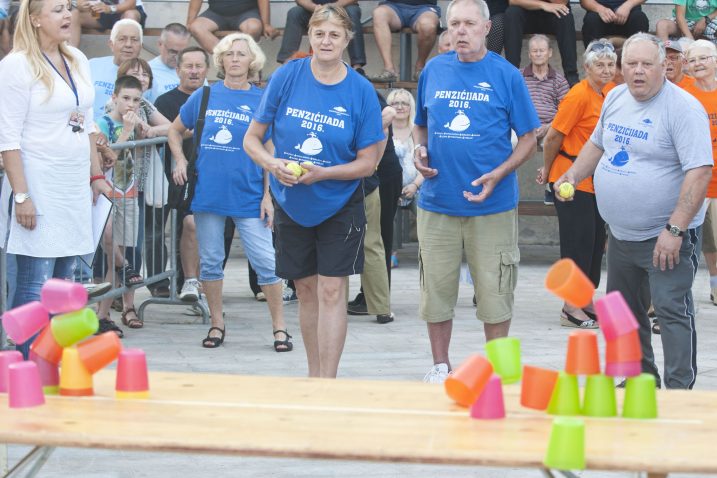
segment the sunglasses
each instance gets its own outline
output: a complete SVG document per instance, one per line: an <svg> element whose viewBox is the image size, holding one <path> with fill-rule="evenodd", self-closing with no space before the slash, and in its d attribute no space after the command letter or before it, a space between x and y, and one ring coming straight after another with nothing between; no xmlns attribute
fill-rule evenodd
<svg viewBox="0 0 717 478"><path fill-rule="evenodd" d="M588 52L592 52L597 53L606 50L610 52L614 52L615 51L614 47L610 42L600 41L588 46Z"/></svg>

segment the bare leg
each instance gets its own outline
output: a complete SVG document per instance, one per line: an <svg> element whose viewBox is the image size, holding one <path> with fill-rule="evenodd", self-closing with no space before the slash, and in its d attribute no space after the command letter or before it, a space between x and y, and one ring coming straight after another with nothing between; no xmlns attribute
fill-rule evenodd
<svg viewBox="0 0 717 478"><path fill-rule="evenodd" d="M704 253L706 265L707 265L710 277L717 276L717 253Z"/></svg>
<svg viewBox="0 0 717 478"><path fill-rule="evenodd" d="M318 335L320 366L320 376L326 378L336 378L339 363L344 346L347 331L346 298L346 287L347 277L329 277L319 275L317 288L319 305L318 328Z"/></svg>
<svg viewBox="0 0 717 478"><path fill-rule="evenodd" d="M275 284L265 285L260 286L266 297L269 310L271 315L273 331L280 330L286 330L283 312L283 299L282 295L283 287L283 280ZM284 340L284 336L278 336L276 340Z"/></svg>
<svg viewBox="0 0 717 478"><path fill-rule="evenodd" d="M299 318L302 337L306 352L309 372L309 377L320 377L320 371L318 329L319 303L317 294L318 280L318 275L295 280L296 291L299 304Z"/></svg>
<svg viewBox="0 0 717 478"><path fill-rule="evenodd" d="M221 329L225 328L223 317L223 305L222 300L223 280L217 280L213 281L202 281L203 289L206 295L211 317L211 326ZM220 333L216 331L212 331L209 335L212 337L221 337Z"/></svg>
<svg viewBox="0 0 717 478"><path fill-rule="evenodd" d="M432 323L427 323L428 332L434 364L444 363L448 365L448 369L451 370L451 367L449 359L449 349L452 331L453 320L447 320L447 321Z"/></svg>
<svg viewBox="0 0 717 478"><path fill-rule="evenodd" d="M392 30L399 30L401 26L400 21L397 15L390 7L384 6L375 7L373 14L373 26L375 39L385 70L395 73L396 70L392 60Z"/></svg>
<svg viewBox="0 0 717 478"><path fill-rule="evenodd" d="M484 330L486 341L492 340L493 339L506 337L508 336L511 320L509 320L496 324L490 324L484 323Z"/></svg>
<svg viewBox="0 0 717 478"><path fill-rule="evenodd" d="M414 28L418 35L417 48L417 60L415 66L417 71L424 67L428 57L432 50L435 43L438 24L439 20L437 16L430 12L424 12L418 19L414 25Z"/></svg>
<svg viewBox="0 0 717 478"><path fill-rule="evenodd" d="M189 25L189 29L196 40L203 49L208 52L212 52L219 41L214 32L218 29L218 25L212 21L206 18L198 17Z"/></svg>
<svg viewBox="0 0 717 478"><path fill-rule="evenodd" d="M678 28L675 22L669 19L662 19L657 22L656 27L656 36L660 38L662 41L666 41L670 35L676 35L678 32Z"/></svg>
<svg viewBox="0 0 717 478"><path fill-rule="evenodd" d="M185 278L197 278L199 271L199 264L198 243L196 237L196 229L193 214L184 218L182 235L180 241L180 257Z"/></svg>
<svg viewBox="0 0 717 478"><path fill-rule="evenodd" d="M255 18L251 18L246 20L239 25L239 31L247 34L253 37L254 40L258 42L260 39L263 32L263 27L260 20Z"/></svg>

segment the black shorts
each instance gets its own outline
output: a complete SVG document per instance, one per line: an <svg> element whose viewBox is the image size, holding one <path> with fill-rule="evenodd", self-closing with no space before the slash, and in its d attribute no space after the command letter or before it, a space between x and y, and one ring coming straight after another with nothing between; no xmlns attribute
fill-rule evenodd
<svg viewBox="0 0 717 478"><path fill-rule="evenodd" d="M102 13L97 20L101 26L102 30L109 30L113 27L116 22L122 18L122 13L108 14ZM144 28L147 15L142 6L137 6L136 9L140 14L140 25Z"/></svg>
<svg viewBox="0 0 717 478"><path fill-rule="evenodd" d="M254 8L238 15L222 15L208 9L201 14L199 16L210 20L215 23L220 31L231 30L239 30L240 25L247 20L253 18L261 20L258 9Z"/></svg>
<svg viewBox="0 0 717 478"><path fill-rule="evenodd" d="M364 257L364 250L363 246L366 222L363 187L361 183L345 205L335 214L318 225L311 227L304 227L293 221L274 200L275 211L274 224L275 231L276 275L285 279L294 280L312 276L317 274L329 277L342 277L363 273Z"/></svg>

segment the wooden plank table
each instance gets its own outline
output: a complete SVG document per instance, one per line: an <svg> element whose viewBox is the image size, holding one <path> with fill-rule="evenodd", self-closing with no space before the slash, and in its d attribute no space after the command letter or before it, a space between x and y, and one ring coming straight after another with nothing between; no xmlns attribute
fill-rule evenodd
<svg viewBox="0 0 717 478"><path fill-rule="evenodd" d="M440 386L412 382L344 380L150 372L151 394L150 400L117 400L113 399L114 372L103 371L95 376L95 398L49 397L45 406L29 409L9 409L6 395L0 395L0 442L55 447L73 447L304 458L360 460L482 466L541 468L553 418L543 413L522 408L519 404L519 386L505 386L506 420L482 421L470 419L466 410L452 403ZM653 472L717 473L717 392L658 391L659 418L655 420L597 419L586 418L586 460L588 469Z"/></svg>

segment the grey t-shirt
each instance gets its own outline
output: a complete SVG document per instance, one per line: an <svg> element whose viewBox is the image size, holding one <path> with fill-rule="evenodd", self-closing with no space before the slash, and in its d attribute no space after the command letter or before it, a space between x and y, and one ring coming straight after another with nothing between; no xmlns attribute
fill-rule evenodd
<svg viewBox="0 0 717 478"><path fill-rule="evenodd" d="M594 184L599 212L609 225L611 233L619 240L640 241L654 238L663 230L675 208L686 172L697 167L713 164L709 125L706 111L695 98L670 82L666 80L660 91L652 99L642 102L636 101L624 84L613 89L605 99L600 117L590 140L604 152L595 171ZM690 229L702 225L706 207L702 207L690 224Z"/></svg>

